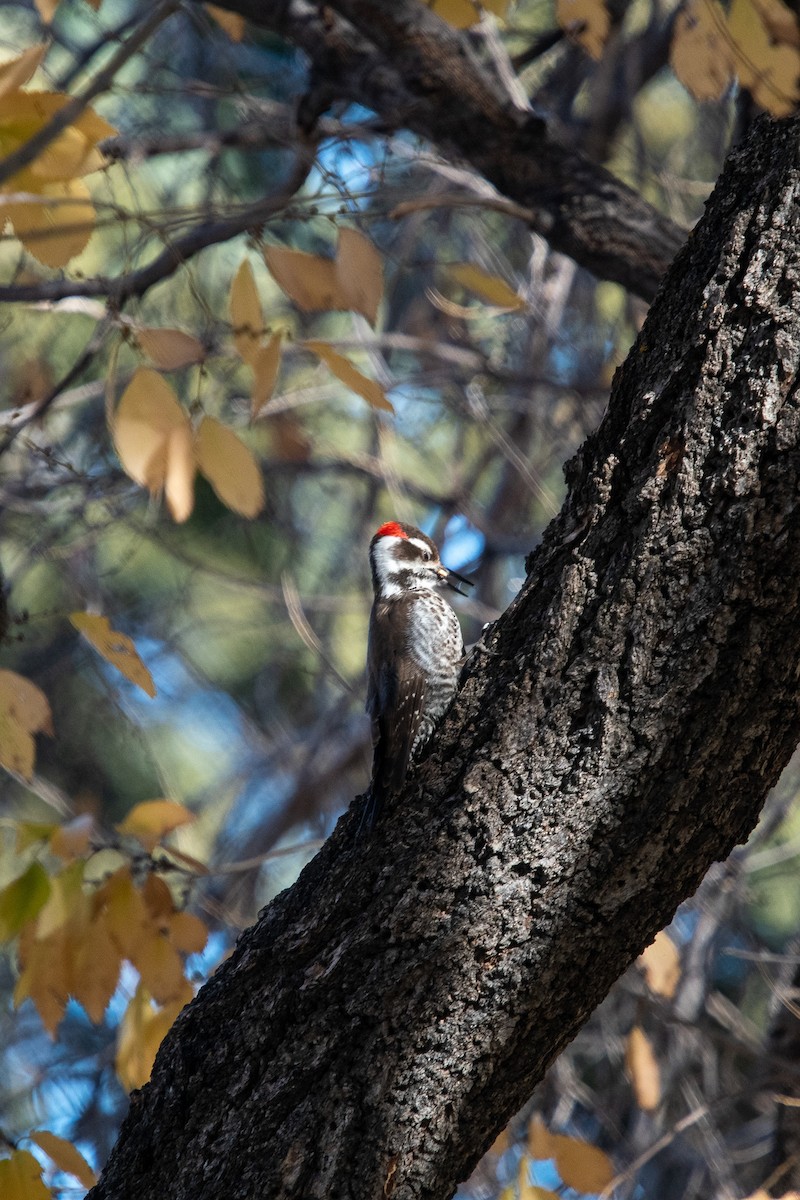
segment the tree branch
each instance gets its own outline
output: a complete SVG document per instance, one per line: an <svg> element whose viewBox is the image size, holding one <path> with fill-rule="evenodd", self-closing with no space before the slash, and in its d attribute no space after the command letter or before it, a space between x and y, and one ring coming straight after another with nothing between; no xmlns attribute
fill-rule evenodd
<svg viewBox="0 0 800 1200"><path fill-rule="evenodd" d="M244 208L230 216L200 223L165 247L159 255L145 266L113 278L99 277L83 280L56 279L39 281L33 284L17 283L0 286L0 303L11 301L53 301L69 297L105 297L113 308L119 308L132 297L141 296L152 286L173 274L175 270L208 246L219 244L260 225L283 209L304 183L311 166L311 158L304 155L298 159L291 176L280 194Z"/></svg>
<svg viewBox="0 0 800 1200"><path fill-rule="evenodd" d="M296 884L275 900L177 1022L158 1054L151 1084L133 1098L131 1112L92 1200L167 1195L176 1200L393 1196L394 1200L447 1198L620 974L716 861L748 833L800 730L800 397L796 380L800 363L800 120L758 123L746 145L732 156L695 234L678 257L615 384L607 418L570 465L568 501L529 562L526 585L467 668L464 685L427 758L419 764L373 837L353 840L360 813L347 816Z"/></svg>
<svg viewBox="0 0 800 1200"><path fill-rule="evenodd" d="M405 127L467 161L511 201L532 210L531 227L558 249L600 277L616 281L649 301L686 233L604 169L552 138L542 117L509 104L475 58L466 39L416 0L381 3L377 0L339 0L322 8L311 0L290 0L280 5L257 0L226 0L223 6L284 37L310 56L313 84L300 113L310 123L336 97L348 98L376 111L390 129Z"/></svg>

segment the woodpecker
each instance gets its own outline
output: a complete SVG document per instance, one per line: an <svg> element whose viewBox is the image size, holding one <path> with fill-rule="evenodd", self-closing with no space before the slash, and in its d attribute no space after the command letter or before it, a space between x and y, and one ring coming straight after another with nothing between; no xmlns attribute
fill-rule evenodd
<svg viewBox="0 0 800 1200"><path fill-rule="evenodd" d="M374 597L369 626L366 709L372 719L374 751L369 826L374 827L385 799L401 786L410 762L430 738L454 696L465 653L458 617L439 592L443 586L462 593L458 583L471 585L471 581L442 566L436 546L428 536L413 526L393 521L382 525L372 538L369 551Z"/></svg>

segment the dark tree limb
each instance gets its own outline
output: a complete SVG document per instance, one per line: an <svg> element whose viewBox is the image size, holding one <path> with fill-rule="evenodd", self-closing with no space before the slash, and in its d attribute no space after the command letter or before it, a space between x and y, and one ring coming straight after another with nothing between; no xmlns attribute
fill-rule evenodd
<svg viewBox="0 0 800 1200"><path fill-rule="evenodd" d="M468 162L508 198L532 211L531 226L557 249L602 278L613 280L650 301L671 259L685 239L685 232L600 166L556 141L539 115L514 107L473 56L466 39L416 0L336 0L325 7L308 0L271 3L266 0L225 0L224 6L285 37L308 55L312 66L312 89L300 111L308 124L336 97L355 101L375 111L390 129L407 128Z"/></svg>
<svg viewBox="0 0 800 1200"><path fill-rule="evenodd" d="M715 862L746 836L800 732L800 303L800 120L761 122L729 162L702 221L676 261L613 390L607 418L569 467L570 496L528 565L526 585L467 669L465 683L427 759L419 765L374 836L354 840L359 812L347 816L293 888L279 895L177 1022L158 1055L151 1084L137 1095L93 1200L170 1196L171 1200L447 1198L609 988Z"/></svg>

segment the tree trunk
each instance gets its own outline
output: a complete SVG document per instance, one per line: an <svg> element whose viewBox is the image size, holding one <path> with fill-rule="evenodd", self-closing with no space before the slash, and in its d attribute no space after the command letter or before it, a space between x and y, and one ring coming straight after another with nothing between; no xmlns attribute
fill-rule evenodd
<svg viewBox="0 0 800 1200"><path fill-rule="evenodd" d="M699 882L708 866L745 837L798 738L800 643L800 419L796 381L800 348L799 121L761 122L729 162L702 221L676 261L614 386L607 417L568 468L569 497L529 564L525 587L468 664L464 685L432 748L374 834L356 837L359 812L347 816L292 889L280 894L179 1019L159 1052L151 1084L135 1096L116 1149L91 1199L243 1200L448 1197L609 988Z"/></svg>

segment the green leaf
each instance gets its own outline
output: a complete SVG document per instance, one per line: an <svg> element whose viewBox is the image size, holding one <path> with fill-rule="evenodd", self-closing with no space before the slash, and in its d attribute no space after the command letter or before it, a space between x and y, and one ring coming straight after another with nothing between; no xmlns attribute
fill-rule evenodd
<svg viewBox="0 0 800 1200"><path fill-rule="evenodd" d="M7 942L17 935L23 925L32 920L46 903L50 892L50 882L47 872L40 863L31 863L27 870L0 892L0 942Z"/></svg>
<svg viewBox="0 0 800 1200"><path fill-rule="evenodd" d="M37 861L29 866L25 872L0 892L0 941L7 941L16 936L25 922L35 918L46 902L50 894L50 881L46 871Z"/></svg>

